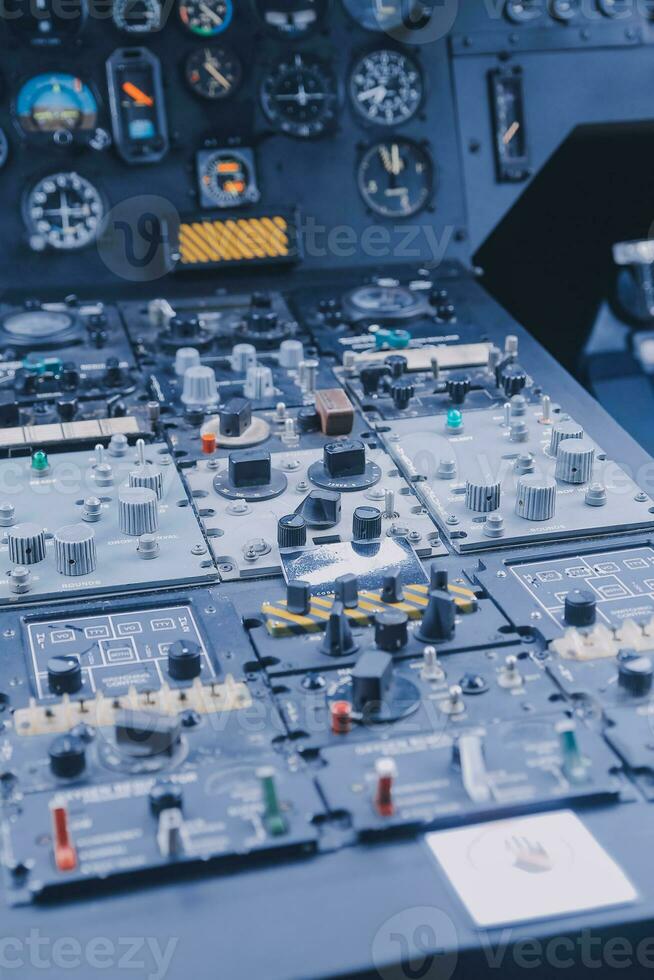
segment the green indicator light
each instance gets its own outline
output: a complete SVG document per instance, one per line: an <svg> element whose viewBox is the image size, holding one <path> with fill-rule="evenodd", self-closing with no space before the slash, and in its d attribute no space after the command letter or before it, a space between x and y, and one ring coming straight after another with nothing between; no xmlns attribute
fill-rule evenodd
<svg viewBox="0 0 654 980"><path fill-rule="evenodd" d="M588 775L589 761L583 756L578 742L574 723L565 720L557 726L562 757L562 770L567 779L572 783L581 783L587 781Z"/></svg>
<svg viewBox="0 0 654 980"><path fill-rule="evenodd" d="M450 408L447 413L447 427L450 429L456 429L461 427L463 423L463 417L461 411L454 408Z"/></svg>
<svg viewBox="0 0 654 980"><path fill-rule="evenodd" d="M275 783L275 772L273 768L266 767L258 770L257 775L260 781L265 811L264 818L267 829L271 836L280 836L287 832L287 824L281 810Z"/></svg>
<svg viewBox="0 0 654 980"><path fill-rule="evenodd" d="M41 472L48 469L49 465L47 454L42 451L36 451L31 458L31 466L33 470Z"/></svg>

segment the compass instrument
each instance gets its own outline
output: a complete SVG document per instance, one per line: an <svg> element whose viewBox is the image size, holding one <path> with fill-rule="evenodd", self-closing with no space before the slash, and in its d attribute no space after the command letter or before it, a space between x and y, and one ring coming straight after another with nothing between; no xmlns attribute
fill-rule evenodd
<svg viewBox="0 0 654 980"><path fill-rule="evenodd" d="M279 130L289 135L300 138L320 137L335 122L338 105L338 93L336 80L329 66L315 56L296 53L292 58L282 60L265 76L261 88L261 104L266 117Z"/></svg>

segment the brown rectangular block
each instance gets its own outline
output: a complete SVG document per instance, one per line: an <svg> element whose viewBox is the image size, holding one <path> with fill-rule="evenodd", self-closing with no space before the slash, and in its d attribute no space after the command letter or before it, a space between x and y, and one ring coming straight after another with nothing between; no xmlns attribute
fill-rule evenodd
<svg viewBox="0 0 654 980"><path fill-rule="evenodd" d="M333 436L346 435L352 432L354 421L354 408L347 394L341 389L326 389L316 391L315 398L316 409L321 419L321 430L323 434Z"/></svg>

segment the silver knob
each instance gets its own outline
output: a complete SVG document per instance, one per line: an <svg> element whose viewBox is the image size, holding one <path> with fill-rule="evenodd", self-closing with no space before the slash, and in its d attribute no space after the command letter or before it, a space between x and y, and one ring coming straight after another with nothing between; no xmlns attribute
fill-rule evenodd
<svg viewBox="0 0 654 980"><path fill-rule="evenodd" d="M7 527L13 525L15 522L15 508L13 504L9 502L0 503L0 526Z"/></svg>
<svg viewBox="0 0 654 980"><path fill-rule="evenodd" d="M145 453L145 444L143 440L139 439L136 444L138 459L138 467L129 473L129 487L146 487L154 491L159 501L163 496L163 473L146 460Z"/></svg>
<svg viewBox="0 0 654 980"><path fill-rule="evenodd" d="M8 532L7 537L10 560L13 564L27 566L36 564L44 559L46 552L45 535L44 530L34 523L22 523L11 528Z"/></svg>
<svg viewBox="0 0 654 980"><path fill-rule="evenodd" d="M571 421L557 423L552 429L549 452L551 456L557 457L558 447L564 440L573 439L582 439L584 435L584 429L576 423Z"/></svg>
<svg viewBox="0 0 654 980"><path fill-rule="evenodd" d="M96 568L97 560L94 533L92 529L82 524L76 524L63 527L56 531L54 536L55 560L57 571L64 576L77 576L89 574Z"/></svg>
<svg viewBox="0 0 654 980"><path fill-rule="evenodd" d="M258 365L247 369L244 391L245 397L251 400L260 400L270 396L274 390L272 370L268 367Z"/></svg>
<svg viewBox="0 0 654 980"><path fill-rule="evenodd" d="M474 483L468 480L466 484L466 491L465 500L467 509L480 513L487 513L498 509L500 504L501 488L500 483Z"/></svg>
<svg viewBox="0 0 654 980"><path fill-rule="evenodd" d="M554 516L556 504L556 483L554 479L541 477L537 475L529 474L518 479L515 511L516 515L529 521L544 521L549 520Z"/></svg>
<svg viewBox="0 0 654 980"><path fill-rule="evenodd" d="M280 366L287 370L297 370L300 364L304 359L304 351L302 342L298 340L289 339L282 342L279 349L279 360Z"/></svg>
<svg viewBox="0 0 654 980"><path fill-rule="evenodd" d="M256 349L253 345L244 343L233 346L230 357L230 362L232 370L237 373L245 374L249 368L256 365L257 357Z"/></svg>
<svg viewBox="0 0 654 980"><path fill-rule="evenodd" d="M159 525L158 516L158 506L156 494L153 490L143 487L136 487L132 488L123 488L119 494L119 524L121 532L128 535L138 537L144 534L150 534L156 531Z"/></svg>
<svg viewBox="0 0 654 980"><path fill-rule="evenodd" d="M588 440L575 439L567 440L560 444L557 453L557 459L555 475L557 479L570 484L583 484L588 482L592 476L595 453L594 447Z"/></svg>
<svg viewBox="0 0 654 980"><path fill-rule="evenodd" d="M179 377L183 377L186 371L193 367L199 366L201 362L199 351L191 347L182 347L177 350L175 358L174 368L175 374Z"/></svg>
<svg viewBox="0 0 654 980"><path fill-rule="evenodd" d="M217 404L219 400L215 372L210 366L199 365L190 368L185 372L183 380L183 392L181 396L181 400L185 406L200 409L209 408Z"/></svg>

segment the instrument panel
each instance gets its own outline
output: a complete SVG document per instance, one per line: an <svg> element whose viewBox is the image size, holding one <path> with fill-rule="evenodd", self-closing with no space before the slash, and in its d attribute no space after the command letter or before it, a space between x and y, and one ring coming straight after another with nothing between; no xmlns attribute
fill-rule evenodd
<svg viewBox="0 0 654 980"><path fill-rule="evenodd" d="M453 105L445 58L427 57L422 45L393 36L400 12L398 4L387 4L379 18L372 0L258 0L238 5L231 0L177 0L170 6L155 0L114 0L103 18L91 0L80 0L78 15L64 24L52 0L44 0L36 13L17 2L16 29L8 22L0 35L4 83L0 92L0 122L4 167L0 176L9 206L5 215L8 246L0 262L10 284L12 264L31 259L39 291L83 290L86 279L107 290L181 271L179 229L210 219L218 209L233 221L284 217L301 247L288 252L312 268L333 267L345 258L357 265L405 258L428 265L438 263L444 254L465 257L465 216L459 182ZM72 253L85 269L82 286ZM149 252L161 252L154 269Z"/></svg>

